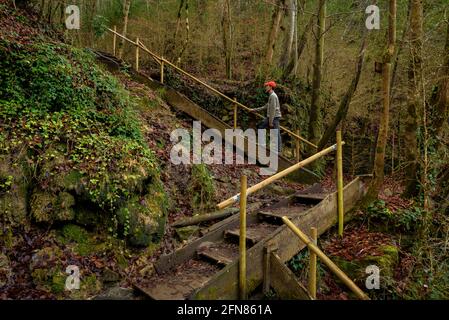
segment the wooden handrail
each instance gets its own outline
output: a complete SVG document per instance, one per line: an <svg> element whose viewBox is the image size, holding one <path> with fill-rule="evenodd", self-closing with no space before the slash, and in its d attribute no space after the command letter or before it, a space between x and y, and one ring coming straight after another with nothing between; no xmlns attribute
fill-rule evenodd
<svg viewBox="0 0 449 320"><path fill-rule="evenodd" d="M133 41L113 30L109 28L107 28L108 31L118 36L133 45L138 46L144 51L150 55L160 64L163 62L183 74L194 80L204 86L224 99L236 105L249 112L254 114L260 118L265 118L264 116L258 113L252 109L233 99L222 93L208 84L191 74L172 63L163 57L161 57L147 49L145 45L140 41L138 43ZM280 128L293 137L309 145L318 150L318 146L280 125Z"/></svg>
<svg viewBox="0 0 449 320"><path fill-rule="evenodd" d="M323 150L300 162L282 171L277 173L272 176L253 186L247 189L247 196L267 186L277 180L311 163L316 160L333 151L334 151L338 148L336 144ZM240 200L240 193L218 204L217 207L220 210L230 206L236 202ZM344 142L341 143L344 145Z"/></svg>

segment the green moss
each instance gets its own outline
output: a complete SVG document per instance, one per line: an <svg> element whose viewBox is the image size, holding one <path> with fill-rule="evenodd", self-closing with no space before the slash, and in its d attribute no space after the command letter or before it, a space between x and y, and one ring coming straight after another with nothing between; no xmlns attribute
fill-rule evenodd
<svg viewBox="0 0 449 320"><path fill-rule="evenodd" d="M4 140L4 143L0 143L0 221L8 222L7 223L12 226L17 225L22 225L26 222L28 196L27 195L28 183L26 171L23 164L25 157L24 152L12 153L9 155L2 155L2 151L3 153L11 147L6 145Z"/></svg>
<svg viewBox="0 0 449 320"><path fill-rule="evenodd" d="M56 194L35 189L34 193L32 194L31 201L31 212L34 218L38 222L44 222L65 221L73 220L75 217L75 213L72 207L75 205L75 200L73 196L67 192L63 192Z"/></svg>
<svg viewBox="0 0 449 320"><path fill-rule="evenodd" d="M65 225L62 230L62 234L66 241L72 241L80 244L81 243L86 243L88 240L88 234L86 230L81 227L77 226L78 225L68 224L70 225Z"/></svg>
<svg viewBox="0 0 449 320"><path fill-rule="evenodd" d="M124 234L132 245L137 246L147 246L152 242L158 242L163 234L165 229L167 209L167 197L160 184L153 184L148 187L148 193L144 196L135 196L124 203L122 207L117 212L117 216L118 222L122 228Z"/></svg>
<svg viewBox="0 0 449 320"><path fill-rule="evenodd" d="M197 226L187 226L185 227L177 228L176 231L176 233L180 240L183 241L187 240L191 237L197 235L197 234L199 231L199 227Z"/></svg>
<svg viewBox="0 0 449 320"><path fill-rule="evenodd" d="M61 272L57 272L53 275L51 283L51 292L58 294L63 293L65 289L65 283L68 275Z"/></svg>

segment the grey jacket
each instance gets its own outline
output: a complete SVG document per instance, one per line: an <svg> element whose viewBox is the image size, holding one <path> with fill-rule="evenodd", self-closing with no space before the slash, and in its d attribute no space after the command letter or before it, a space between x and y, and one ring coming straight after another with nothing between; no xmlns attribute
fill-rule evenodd
<svg viewBox="0 0 449 320"><path fill-rule="evenodd" d="M256 111L262 111L266 109L267 111L267 117L269 120L269 124L273 124L273 119L277 117L281 117L282 115L281 114L280 105L278 97L274 91L270 94L269 98L268 103L262 107L254 109Z"/></svg>

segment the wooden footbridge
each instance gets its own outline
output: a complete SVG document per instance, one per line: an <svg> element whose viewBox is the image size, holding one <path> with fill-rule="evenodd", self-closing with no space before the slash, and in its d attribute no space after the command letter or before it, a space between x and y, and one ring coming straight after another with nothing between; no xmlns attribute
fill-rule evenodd
<svg viewBox="0 0 449 320"><path fill-rule="evenodd" d="M312 299L316 297L316 285L314 278L317 257L361 299L368 298L316 245L316 237L322 234L338 223L338 233L343 236L343 225L344 215L350 212L361 198L366 194L368 177L358 177L344 187L342 173L342 146L341 135L337 133L337 144L321 151L302 161L299 161L299 144L304 143L316 149L314 144L285 128L280 128L297 141L296 162L279 155L280 172L256 185L246 188L246 177L242 177L241 193L217 205L219 210L240 202L240 213L232 216L204 230L201 237L169 255L162 256L155 264L156 273L153 278L134 284L135 288L152 299L244 299L260 287L265 293L272 289L283 299ZM204 86L216 94L234 105L234 128L237 128L237 116L238 108L254 113L251 109L224 94L170 62L148 50L138 37L134 42L113 30L108 29L113 35L113 56L102 53L98 55L110 62L117 62L115 56L117 36L136 47L135 69L131 71L135 79L153 89L164 89L164 98L173 107L200 121L207 127L216 129L223 133L225 129L233 128L194 103L182 94L164 84L164 67L168 66ZM267 208L251 210L247 213L247 202L252 194L281 178L287 177L310 183L316 181L317 176L303 167L334 151L337 151L338 183L337 192L328 194L316 186L290 196ZM285 263L306 247L310 250L311 264L311 277L308 288L300 284ZM139 59L141 51L147 52L160 66L160 77L159 81L150 78L139 72Z"/></svg>

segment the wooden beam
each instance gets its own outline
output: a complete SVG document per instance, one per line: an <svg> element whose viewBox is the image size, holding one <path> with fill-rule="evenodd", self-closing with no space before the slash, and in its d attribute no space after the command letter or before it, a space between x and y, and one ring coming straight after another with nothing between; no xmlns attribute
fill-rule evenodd
<svg viewBox="0 0 449 320"><path fill-rule="evenodd" d="M296 277L290 269L282 262L280 258L276 253L272 252L270 255L270 281L271 286L274 290L279 298L283 300L312 300L312 298L307 291L307 289L298 281Z"/></svg>

